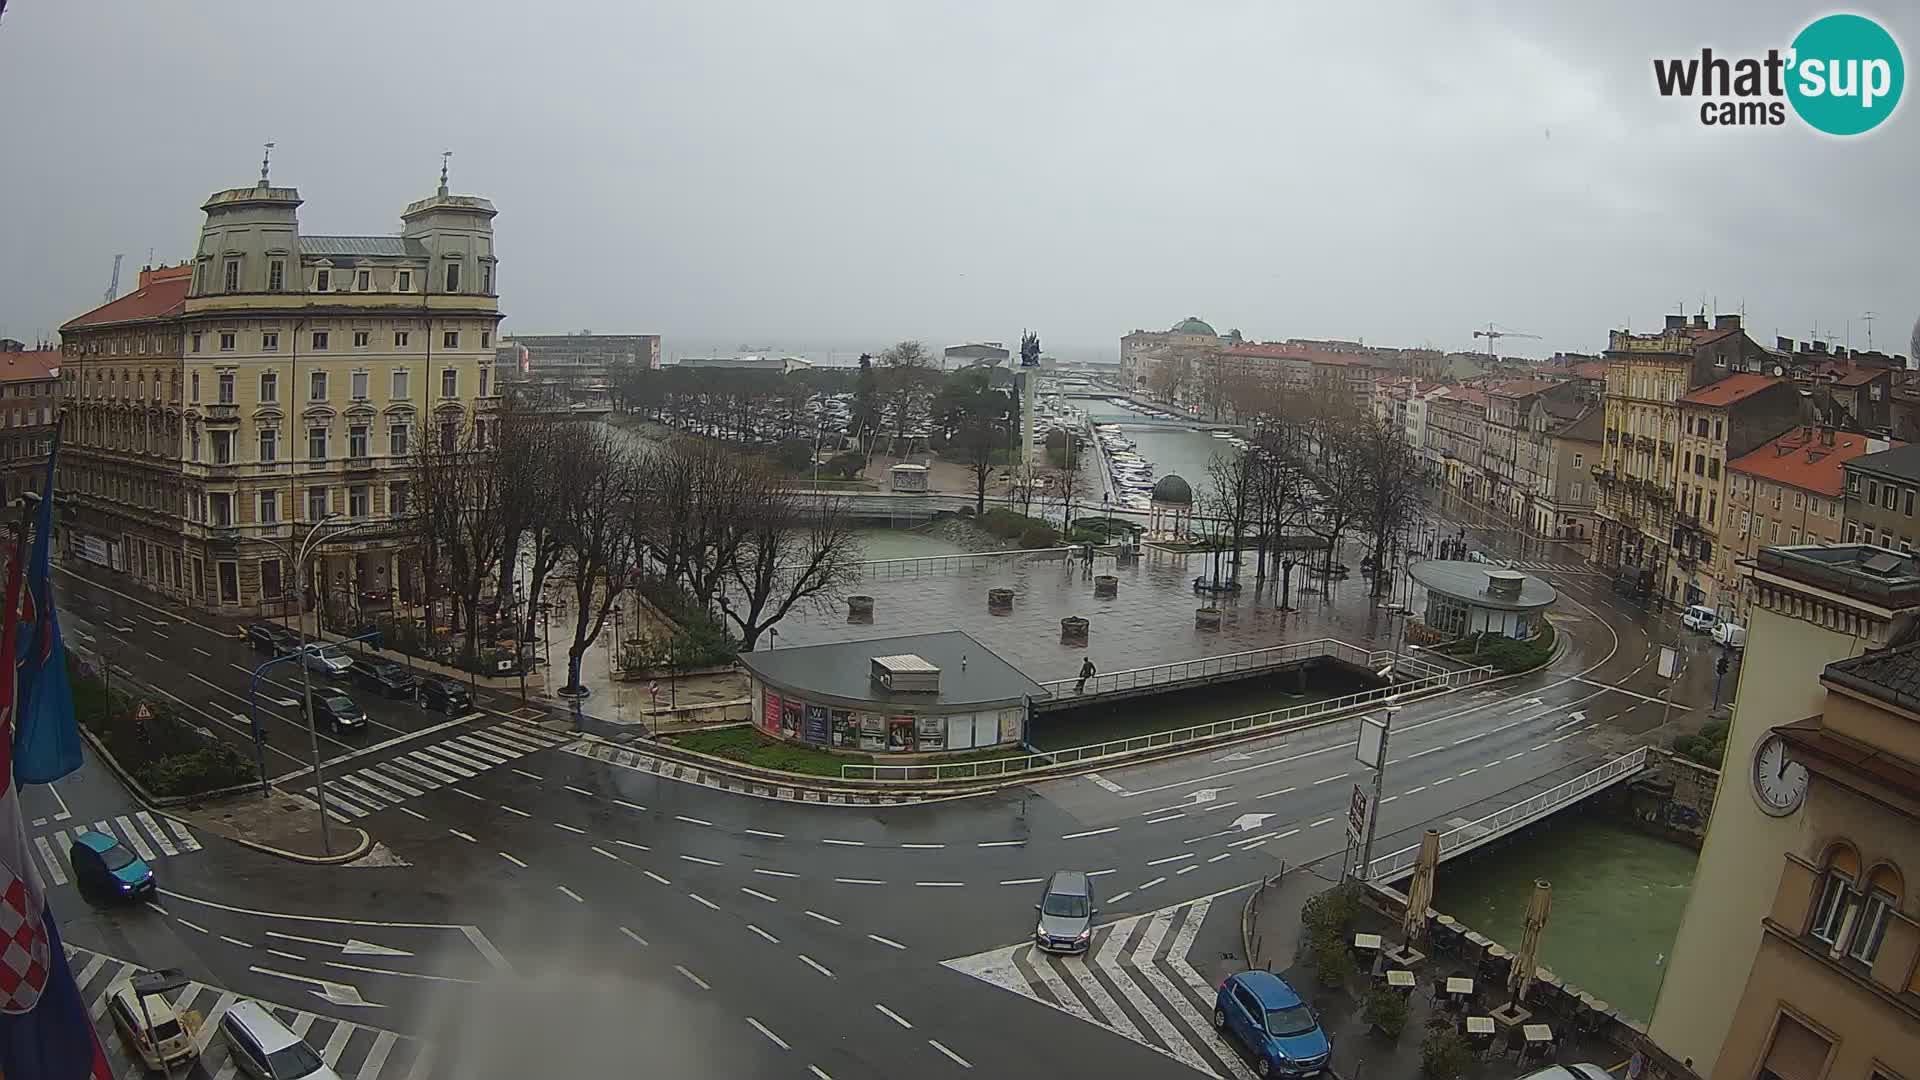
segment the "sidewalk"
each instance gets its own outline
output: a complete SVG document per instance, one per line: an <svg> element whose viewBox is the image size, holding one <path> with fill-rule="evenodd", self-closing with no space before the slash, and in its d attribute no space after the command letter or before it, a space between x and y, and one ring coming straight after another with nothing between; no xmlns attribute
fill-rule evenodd
<svg viewBox="0 0 1920 1080"><path fill-rule="evenodd" d="M303 863L343 863L361 857L374 845L370 834L331 815L327 826L330 844L323 842L318 806L310 799L276 788L264 799L256 792L231 796L212 803L199 803L164 810L165 814L242 844Z"/></svg>

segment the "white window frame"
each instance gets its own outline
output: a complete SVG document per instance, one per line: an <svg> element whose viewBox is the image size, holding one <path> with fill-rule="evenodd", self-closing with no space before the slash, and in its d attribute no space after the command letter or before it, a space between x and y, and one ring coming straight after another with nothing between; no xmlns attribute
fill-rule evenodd
<svg viewBox="0 0 1920 1080"><path fill-rule="evenodd" d="M410 370L404 367L393 370L391 378L391 391L390 400L397 401L403 401L410 400Z"/></svg>
<svg viewBox="0 0 1920 1080"><path fill-rule="evenodd" d="M395 291L405 293L412 292L412 272L409 268L396 271L395 282Z"/></svg>
<svg viewBox="0 0 1920 1080"><path fill-rule="evenodd" d="M350 399L356 401L365 401L369 399L370 389L370 372L364 369L358 369L350 373Z"/></svg>

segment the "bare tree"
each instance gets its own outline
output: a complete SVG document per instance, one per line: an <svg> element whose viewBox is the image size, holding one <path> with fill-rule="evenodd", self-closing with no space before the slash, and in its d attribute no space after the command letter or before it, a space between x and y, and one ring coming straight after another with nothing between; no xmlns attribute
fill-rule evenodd
<svg viewBox="0 0 1920 1080"><path fill-rule="evenodd" d="M932 357L924 345L916 340L904 340L885 350L882 359L896 434L902 436L908 432L914 399L928 392L931 380L938 378L938 373L930 371Z"/></svg>
<svg viewBox="0 0 1920 1080"><path fill-rule="evenodd" d="M1389 549L1402 532L1418 506L1418 462L1402 431L1388 420L1369 415L1359 418L1350 435L1352 452L1357 456L1357 468L1363 478L1363 510L1360 521L1367 531L1374 568L1373 595L1381 595L1391 590L1392 575L1387 568Z"/></svg>
<svg viewBox="0 0 1920 1080"><path fill-rule="evenodd" d="M636 453L605 430L591 429L580 439L569 441L559 463L562 472L556 508L558 538L564 549L573 591L575 620L573 641L568 650L567 693L578 695L583 689L580 679L583 656L598 636L618 598L636 578L638 552L634 525L646 512L636 512L636 503L649 499Z"/></svg>
<svg viewBox="0 0 1920 1080"><path fill-rule="evenodd" d="M1214 519L1214 528L1226 527L1231 546L1224 552L1218 543L1214 544L1212 580L1217 588L1223 581L1223 560L1225 564L1224 581L1236 580L1241 560L1240 551L1256 506L1254 501L1253 458L1250 453L1236 452L1229 454L1215 454L1207 466L1208 486L1202 498L1208 516Z"/></svg>
<svg viewBox="0 0 1920 1080"><path fill-rule="evenodd" d="M839 499L820 499L782 490L774 476L762 470L749 490L751 504L743 529L745 539L727 568L729 586L715 596L723 613L739 629L742 649L751 651L760 635L800 604L829 600L856 577L861 548L860 536L847 524L844 505Z"/></svg>
<svg viewBox="0 0 1920 1080"><path fill-rule="evenodd" d="M1302 465L1314 491L1314 507L1309 527L1327 543L1324 568L1331 575L1341 539L1366 513L1370 477L1361 454L1348 440L1356 428L1356 418L1348 411L1318 418L1318 458Z"/></svg>
<svg viewBox="0 0 1920 1080"><path fill-rule="evenodd" d="M1210 410L1214 422L1220 422L1231 403L1230 391L1234 388L1234 378L1223 353L1209 351L1202 356L1196 366L1197 390L1200 402Z"/></svg>
<svg viewBox="0 0 1920 1080"><path fill-rule="evenodd" d="M746 537L744 526L751 501L753 466L741 456L723 445L702 440L676 439L648 459L654 513L644 520L637 538L644 552L656 562L666 579L681 582L701 605L711 605Z"/></svg>
<svg viewBox="0 0 1920 1080"><path fill-rule="evenodd" d="M499 441L487 441L487 417L443 427L438 439L422 438L414 445L413 470L420 486L417 529L427 540L422 567L433 565L429 581L443 569L456 602L456 623L465 626L464 660L470 663L478 657L481 595L495 568L505 543L503 481Z"/></svg>
<svg viewBox="0 0 1920 1080"><path fill-rule="evenodd" d="M984 515L986 486L995 466L994 455L1008 446L1017 407L1013 398L992 386L992 377L986 369L970 369L955 373L944 385L935 404L935 410L943 427L950 433L949 443L975 480L976 512Z"/></svg>
<svg viewBox="0 0 1920 1080"><path fill-rule="evenodd" d="M1151 395L1164 401L1175 402L1191 378L1190 365L1184 356L1168 356L1159 359L1155 362L1148 378L1148 389Z"/></svg>

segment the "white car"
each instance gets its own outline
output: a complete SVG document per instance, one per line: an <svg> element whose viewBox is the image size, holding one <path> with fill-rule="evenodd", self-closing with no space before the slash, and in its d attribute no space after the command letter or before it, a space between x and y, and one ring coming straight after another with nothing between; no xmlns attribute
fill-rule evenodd
<svg viewBox="0 0 1920 1080"><path fill-rule="evenodd" d="M108 992L108 1013L123 1045L150 1070L159 1071L165 1067L163 1063L189 1061L195 1056L192 1033L166 996L156 993L144 995L144 1006L129 980L113 986Z"/></svg>
<svg viewBox="0 0 1920 1080"><path fill-rule="evenodd" d="M263 1005L254 1001L241 1001L232 1006L220 1019L221 1034L229 1049L231 1061L244 1073L259 1080L339 1080L338 1075L326 1065L322 1057L284 1025Z"/></svg>
<svg viewBox="0 0 1920 1080"><path fill-rule="evenodd" d="M1721 621L1713 628L1712 635L1714 641L1722 646L1736 650L1743 649L1747 639L1747 630L1743 625L1729 621Z"/></svg>
<svg viewBox="0 0 1920 1080"><path fill-rule="evenodd" d="M324 676L343 676L353 667L352 658L335 645L314 643L306 646L303 662L309 671Z"/></svg>
<svg viewBox="0 0 1920 1080"><path fill-rule="evenodd" d="M1695 604L1688 607L1682 617L1682 625L1687 629L1697 631L1711 631L1720 620L1717 611L1705 605Z"/></svg>

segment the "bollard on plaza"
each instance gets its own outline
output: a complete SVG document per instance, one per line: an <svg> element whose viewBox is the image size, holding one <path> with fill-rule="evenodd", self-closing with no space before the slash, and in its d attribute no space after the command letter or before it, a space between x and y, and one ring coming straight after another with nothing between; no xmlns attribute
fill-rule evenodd
<svg viewBox="0 0 1920 1080"><path fill-rule="evenodd" d="M1094 581L1094 593L1097 598L1112 598L1117 596L1119 581L1115 575L1098 575Z"/></svg>
<svg viewBox="0 0 1920 1080"><path fill-rule="evenodd" d="M1211 607L1202 607L1195 610L1195 625L1197 629L1214 631L1218 631L1222 624L1222 613L1220 609Z"/></svg>
<svg viewBox="0 0 1920 1080"><path fill-rule="evenodd" d="M848 605L848 614L847 621L851 624L872 624L874 615L874 597L867 595L851 595L847 597Z"/></svg>
<svg viewBox="0 0 1920 1080"><path fill-rule="evenodd" d="M1007 588L993 588L988 591L988 609L990 613L998 615L1010 614L1014 605L1014 590Z"/></svg>
<svg viewBox="0 0 1920 1080"><path fill-rule="evenodd" d="M1071 616L1061 619L1061 644L1071 646L1085 646L1089 640L1090 623L1085 617Z"/></svg>

